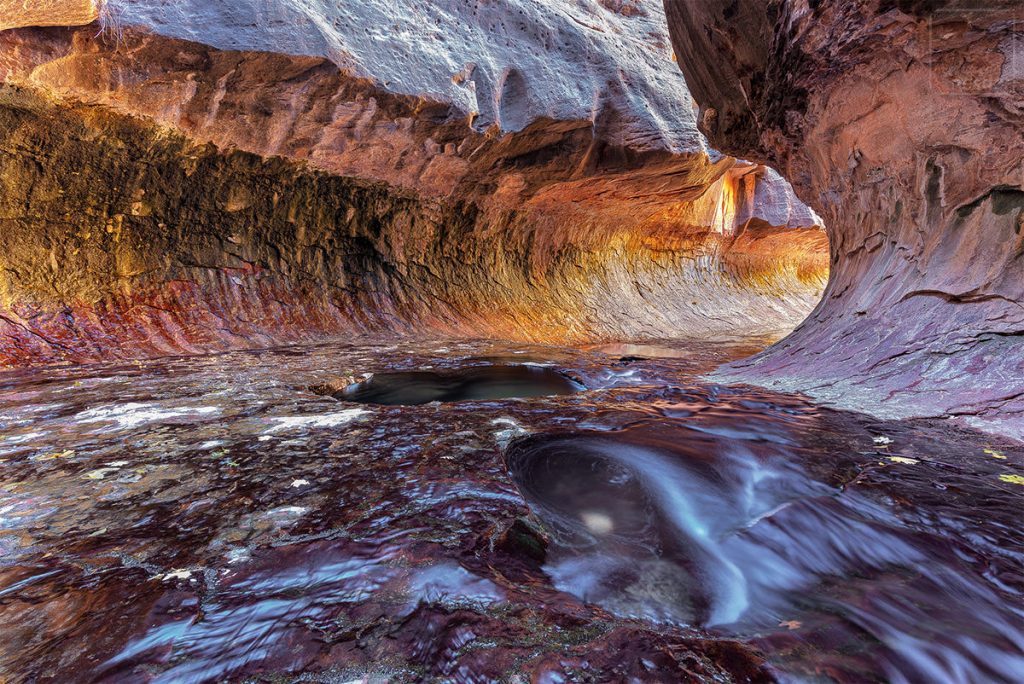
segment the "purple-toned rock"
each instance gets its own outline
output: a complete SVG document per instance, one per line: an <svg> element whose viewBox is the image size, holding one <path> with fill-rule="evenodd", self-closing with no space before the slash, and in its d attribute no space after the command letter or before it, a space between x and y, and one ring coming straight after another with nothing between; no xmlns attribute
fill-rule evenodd
<svg viewBox="0 0 1024 684"><path fill-rule="evenodd" d="M747 1L729 3L666 0L669 27L682 70L701 109L701 123L712 144L729 153L770 163L794 183L801 197L822 216L830 234L833 273L823 301L793 335L760 356L723 370L718 377L806 392L829 403L891 417L955 416L972 425L1024 438L1024 125L1024 76L1020 3L1011 0L982 3L886 1L837 2Z"/></svg>

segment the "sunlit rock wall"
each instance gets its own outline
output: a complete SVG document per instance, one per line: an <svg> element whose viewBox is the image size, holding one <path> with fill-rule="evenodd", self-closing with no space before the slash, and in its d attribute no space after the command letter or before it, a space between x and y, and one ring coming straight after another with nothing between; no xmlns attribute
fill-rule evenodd
<svg viewBox="0 0 1024 684"><path fill-rule="evenodd" d="M565 44L552 44L551 68L527 76L549 88L518 96L531 107L514 128L461 101L463 83L435 65L401 87L387 80L386 63L358 51L369 68L341 67L337 51L310 47L296 18L291 42L284 41L284 16L302 5L241 15L242 5L214 2L196 6L139 2L106 7L104 25L78 29L25 29L0 33L0 74L4 81L0 137L5 251L0 302L5 364L212 350L310 340L350 331L475 335L553 341L786 332L804 317L820 295L827 272L826 241L817 217L794 198L786 182L767 168L709 152L696 131L682 78L672 63L659 7L579 6L605 23L586 27L557 6L542 4ZM515 57L503 32L493 34L480 25L473 30L492 36L466 48L482 66L477 77ZM538 54L546 32L524 32L514 50ZM352 36L370 30L371 4L359 23L337 21L337 30ZM571 73L562 68L577 49L589 57ZM396 29L394 61L399 47L422 39ZM585 83L587 103L565 82ZM220 44L192 42L162 34L181 34Z"/></svg>
<svg viewBox="0 0 1024 684"><path fill-rule="evenodd" d="M701 122L712 143L727 152L771 163L793 182L802 198L821 213L831 237L832 276L822 304L794 334L762 355L724 371L721 377L804 391L837 404L889 416L954 416L981 427L1024 437L1024 37L1024 8L1013 0L923 2L880 0L848 2L665 0L680 65L701 108Z"/></svg>
<svg viewBox="0 0 1024 684"><path fill-rule="evenodd" d="M97 20L100 16L101 0L0 0L0 31L13 28L33 26L78 26L85 25Z"/></svg>

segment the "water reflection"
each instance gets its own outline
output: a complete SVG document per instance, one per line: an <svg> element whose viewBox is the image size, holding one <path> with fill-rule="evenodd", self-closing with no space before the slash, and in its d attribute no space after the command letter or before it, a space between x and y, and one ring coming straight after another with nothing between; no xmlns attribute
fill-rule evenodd
<svg viewBox="0 0 1024 684"><path fill-rule="evenodd" d="M686 358L688 354L687 350L676 347L646 344L615 343L594 348L596 351L628 360L640 360L652 358Z"/></svg>
<svg viewBox="0 0 1024 684"><path fill-rule="evenodd" d="M948 679L999 681L1018 656L1024 555L1019 523L1024 488L1000 477L1024 474L1022 450L940 424L883 423L818 409L796 398L697 383L693 377L749 347L684 343L685 357L620 361L595 351L457 341L355 343L80 367L37 369L0 373L0 673L12 681L223 681L316 679L402 681L770 681L783 671L846 681L921 679L930 666L949 667ZM589 390L520 400L460 401L409 406L348 404L305 390L369 370L450 372L468 367L531 363L582 382ZM522 458L511 479L502 451L517 439L508 456Z"/></svg>

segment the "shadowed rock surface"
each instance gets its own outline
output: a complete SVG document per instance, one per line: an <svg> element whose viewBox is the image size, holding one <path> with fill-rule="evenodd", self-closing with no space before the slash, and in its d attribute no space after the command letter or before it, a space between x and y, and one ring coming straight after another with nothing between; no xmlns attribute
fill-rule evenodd
<svg viewBox="0 0 1024 684"><path fill-rule="evenodd" d="M821 304L793 335L758 357L723 370L717 377L803 391L835 404L888 416L958 416L971 424L1024 437L1024 22L1021 4L1015 1L971 2L832 2L666 0L669 27L682 70L702 111L702 126L712 145L732 154L761 160L780 169L804 199L822 215L830 235L832 276Z"/></svg>

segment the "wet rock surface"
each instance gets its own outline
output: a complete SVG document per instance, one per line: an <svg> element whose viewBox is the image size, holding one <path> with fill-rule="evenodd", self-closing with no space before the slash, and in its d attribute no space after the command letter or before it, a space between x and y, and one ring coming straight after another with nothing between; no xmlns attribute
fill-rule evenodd
<svg viewBox="0 0 1024 684"><path fill-rule="evenodd" d="M938 492L899 487L900 469L932 471L908 476L922 484L942 468L935 460L879 451L877 467L898 470L883 476L863 467L862 454L842 452L838 434L814 436L802 432L810 413L799 403L723 393L718 407L699 397L690 406L704 419L638 421L613 432L602 429L534 436L512 443L506 456L514 482L554 534L545 569L556 587L620 615L695 626L751 642L767 653L769 661L791 675L854 681L1013 681L1024 664L1024 630L1019 621L1020 544L972 538L973 515L983 515L1000 535L1016 533L1019 499L997 495L969 516L943 498L949 484L940 478L927 483ZM895 484L905 505L896 505L883 494ZM829 453L827 466L817 458Z"/></svg>
<svg viewBox="0 0 1024 684"><path fill-rule="evenodd" d="M886 423L816 408L803 401L761 391L694 383L692 377L751 349L751 343L683 343L687 357L641 360L622 367L617 356L562 348L509 346L453 341L418 344L357 342L88 366L7 371L0 375L0 549L0 668L16 681L67 681L68 672L85 680L240 681L250 677L390 678L396 681L522 679L581 681L769 681L788 672L814 672L843 681L861 681L889 665L917 672L897 655L903 639L920 638L937 660L970 643L976 655L954 662L973 667L984 653L991 680L1022 655L996 619L1021 608L1023 542L1016 519L1024 494L1024 453L1008 444L938 423ZM409 406L356 406L301 390L371 366L399 371L444 370L502 357L530 357L583 380L589 391L561 396ZM714 584L708 552L672 524L646 479L629 485L616 470L628 448L654 449L687 476L658 477L659 486L702 505L719 492L716 545L746 544L769 564L732 629L709 617L728 592ZM647 590L618 595L630 578L613 576L604 595L584 593L566 563L594 548L568 538L545 495L561 484L582 495L602 494L586 506L615 505L637 513L618 529L619 510L603 510L580 527L579 497L558 497L556 510L588 534L631 530L619 551L639 554L631 572L648 577ZM673 563L689 561L694 583L669 601L655 571L652 533ZM894 610L912 597L920 614L954 626L946 637L914 630ZM531 450L548 463L542 491L523 478L515 459ZM597 466L566 471L550 450L560 443L571 453L598 453ZM947 597L958 586L985 598L969 612ZM800 538L806 553L784 554L773 542ZM663 612L641 610L656 595ZM796 584L777 569L798 569Z"/></svg>

